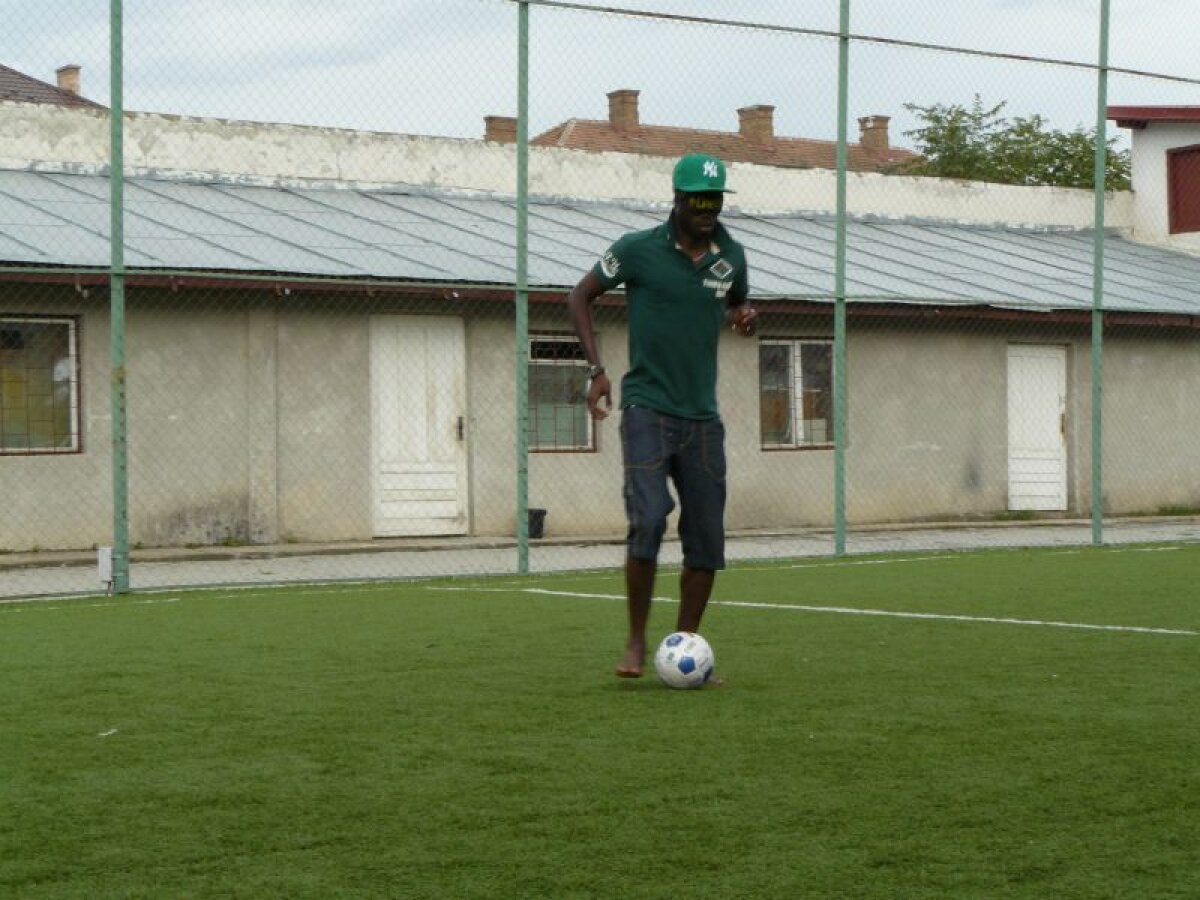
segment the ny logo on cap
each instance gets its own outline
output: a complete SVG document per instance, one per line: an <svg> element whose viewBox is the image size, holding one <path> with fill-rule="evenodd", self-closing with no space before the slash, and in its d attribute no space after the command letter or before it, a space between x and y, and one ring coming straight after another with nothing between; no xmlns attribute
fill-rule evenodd
<svg viewBox="0 0 1200 900"><path fill-rule="evenodd" d="M717 162L714 160L706 160L703 164L703 172L705 177L711 178L715 178L719 176L719 170Z"/></svg>

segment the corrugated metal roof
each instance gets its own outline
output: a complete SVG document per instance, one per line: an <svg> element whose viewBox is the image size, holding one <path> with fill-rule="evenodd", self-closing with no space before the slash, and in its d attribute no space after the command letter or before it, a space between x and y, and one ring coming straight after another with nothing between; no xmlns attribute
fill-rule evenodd
<svg viewBox="0 0 1200 900"><path fill-rule="evenodd" d="M514 198L416 188L371 190L342 187L287 187L140 177L126 181L126 265L130 270L259 273L501 285L514 284L516 203ZM848 223L848 298L853 301L987 305L1044 310L1091 309L1093 232L953 224L942 221L857 218ZM0 265L103 268L109 264L109 184L104 176L23 171L0 171ZM835 220L827 214L763 215L728 210L722 218L745 245L750 259L753 295L827 301L833 292ZM529 280L533 287L569 288L615 238L627 231L650 227L664 220L667 206L546 198L530 201ZM1105 307L1113 310L1200 315L1200 258L1141 244L1113 235L1106 241Z"/></svg>

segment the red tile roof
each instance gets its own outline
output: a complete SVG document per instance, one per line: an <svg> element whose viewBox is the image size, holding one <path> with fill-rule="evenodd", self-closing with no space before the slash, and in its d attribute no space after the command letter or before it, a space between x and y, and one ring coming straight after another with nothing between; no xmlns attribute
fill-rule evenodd
<svg viewBox="0 0 1200 900"><path fill-rule="evenodd" d="M638 125L630 129L617 129L609 121L570 119L531 139L530 144L596 151L609 151L675 157L691 152L704 152L719 156L727 162L747 162L771 166L832 169L836 167L836 142L803 138L775 137L764 143L754 143L739 133L666 126ZM849 144L848 168L854 171L883 171L893 169L918 157L912 151L894 147L872 150L857 144Z"/></svg>
<svg viewBox="0 0 1200 900"><path fill-rule="evenodd" d="M99 104L79 95L39 80L13 69L0 65L0 100L47 104L60 106L104 108Z"/></svg>

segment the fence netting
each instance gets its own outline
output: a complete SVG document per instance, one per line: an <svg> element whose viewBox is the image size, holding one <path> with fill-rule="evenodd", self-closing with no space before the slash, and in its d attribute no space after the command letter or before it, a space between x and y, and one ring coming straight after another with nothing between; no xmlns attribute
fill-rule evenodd
<svg viewBox="0 0 1200 900"><path fill-rule="evenodd" d="M135 590L194 585L379 579L620 566L625 529L619 411L599 423L586 414L587 362L566 308L566 294L620 236L668 221L674 161L687 152L711 153L729 164L724 224L747 249L758 334L721 337L719 397L727 436L728 527L732 560L898 549L1194 538L1200 509L1197 336L1196 154L1198 76L1187 40L1200 13L1175 5L1149 24L1141 11L1117 10L1108 35L1109 73L1099 69L1102 4L1016 8L1009 4L563 2L495 0L327 4L162 5L135 0L114 17L90 4L51 4L15 22L0 67L0 595L19 596L101 590L121 490L128 494L129 585ZM123 102L124 315L113 316L111 143L114 69ZM616 386L628 366L628 313L621 290L596 301L597 348ZM1099 103L1112 107L1180 110L1177 136L1111 115L1096 136ZM1093 187L1096 140L1107 148L1101 221ZM125 423L115 421L110 392L120 379L128 396ZM663 560L679 560L673 514ZM114 329L124 344L124 369L113 370Z"/></svg>

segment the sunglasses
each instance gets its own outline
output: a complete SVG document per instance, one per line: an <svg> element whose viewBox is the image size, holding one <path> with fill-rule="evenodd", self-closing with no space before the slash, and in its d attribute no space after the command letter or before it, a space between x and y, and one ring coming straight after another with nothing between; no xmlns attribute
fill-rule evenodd
<svg viewBox="0 0 1200 900"><path fill-rule="evenodd" d="M690 194L686 196L686 201L689 207L698 211L718 211L722 209L723 205L723 196L719 195L697 194Z"/></svg>

